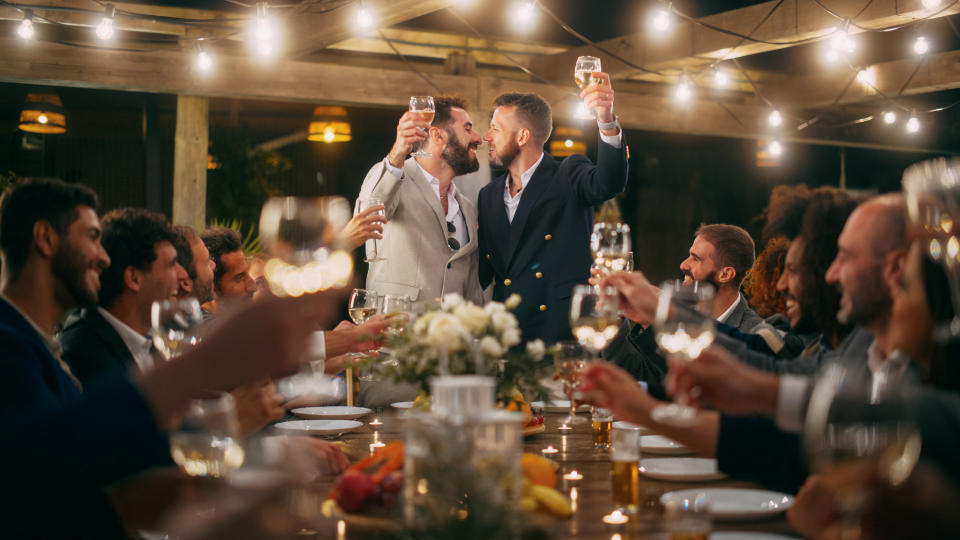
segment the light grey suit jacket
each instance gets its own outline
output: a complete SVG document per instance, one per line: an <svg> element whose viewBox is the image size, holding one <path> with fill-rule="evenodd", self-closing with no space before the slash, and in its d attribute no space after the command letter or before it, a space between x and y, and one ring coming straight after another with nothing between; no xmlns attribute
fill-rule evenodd
<svg viewBox="0 0 960 540"><path fill-rule="evenodd" d="M477 209L475 205L458 191L456 198L466 223L469 241L456 252L448 246L447 222L440 201L412 157L404 163L404 177L398 180L387 170L382 161L373 166L367 174L360 191L360 200L375 197L384 201L387 221L382 240L378 240L378 256L386 260L371 262L367 277L366 287L382 294L400 294L408 296L419 306L436 303L444 294L458 293L466 299L478 304L482 303L482 292L478 277ZM368 254L372 241L368 241Z"/></svg>

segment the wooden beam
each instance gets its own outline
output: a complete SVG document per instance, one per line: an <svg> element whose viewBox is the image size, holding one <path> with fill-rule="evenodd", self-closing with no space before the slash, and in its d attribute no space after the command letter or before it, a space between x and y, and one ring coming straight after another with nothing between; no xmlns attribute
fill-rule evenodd
<svg viewBox="0 0 960 540"><path fill-rule="evenodd" d="M203 230L206 225L206 176L207 168L209 103L206 97L179 95L177 102L177 113L174 154L173 211L173 223L188 225L198 230Z"/></svg>
<svg viewBox="0 0 960 540"><path fill-rule="evenodd" d="M774 43L759 43L748 41L685 21L676 23L669 36L659 39L641 32L602 41L599 45L635 64L657 71L691 69L708 65L720 59L731 59L789 47L787 42L820 38L830 34L841 22L810 0L787 0L752 34L752 38ZM935 13L925 9L920 0L874 0L856 19L857 24L869 28L883 28L909 23L924 17L936 18L960 13L960 3L952 3ZM567 79L577 57L583 55L600 56L604 70L616 78L630 77L643 72L587 46L583 46L533 60L530 65L535 72L552 80L559 81ZM771 1L700 18L703 22L747 36L778 2ZM854 17L864 6L863 0L832 0L824 4L841 16ZM851 25L850 33L862 32Z"/></svg>

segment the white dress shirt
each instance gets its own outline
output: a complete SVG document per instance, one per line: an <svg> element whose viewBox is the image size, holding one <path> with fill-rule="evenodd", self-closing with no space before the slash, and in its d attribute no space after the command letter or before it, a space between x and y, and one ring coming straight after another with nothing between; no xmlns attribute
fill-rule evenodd
<svg viewBox="0 0 960 540"><path fill-rule="evenodd" d="M117 332L133 357L134 361L143 374L154 368L154 360L151 351L151 347L152 343L150 339L138 333L112 314L102 307L97 307L98 311L103 317Z"/></svg>
<svg viewBox="0 0 960 540"><path fill-rule="evenodd" d="M444 220L449 223L453 223L456 229L454 233L444 232L449 236L451 236L458 241L461 247L465 246L469 241L469 232L463 215L461 211L459 203L456 199L457 190L454 183L452 182L448 185L447 196L447 212ZM438 198L438 200L442 200L440 193L440 184L439 180L428 172L417 162L417 164L421 172ZM404 176L404 172L402 168L393 167L389 162L388 158L384 158L383 163L386 169L396 178L402 180Z"/></svg>

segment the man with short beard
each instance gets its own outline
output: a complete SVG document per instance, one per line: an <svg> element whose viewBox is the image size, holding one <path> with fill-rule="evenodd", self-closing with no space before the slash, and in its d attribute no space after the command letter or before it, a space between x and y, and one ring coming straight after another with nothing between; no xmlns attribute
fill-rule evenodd
<svg viewBox="0 0 960 540"><path fill-rule="evenodd" d="M380 293L407 296L417 305L434 304L447 293L457 293L469 300L480 303L482 292L477 278L478 258L477 212L472 202L457 192L453 178L479 170L476 150L482 142L480 134L474 131L465 99L454 96L437 96L435 100L435 117L427 123L418 113L405 112L399 120L395 143L385 159L371 168L361 187L357 208L369 198L379 199L385 206L386 221L382 240L376 240L378 260L371 261L365 286ZM420 143L427 156L405 158ZM368 254L372 246L372 240L367 243Z"/></svg>
<svg viewBox="0 0 960 540"><path fill-rule="evenodd" d="M216 264L210 257L209 251L195 230L191 227L183 225L176 225L173 230L177 236L174 245L177 251L178 262L186 269L187 277L179 280L177 297L181 299L192 297L196 298L201 305L214 299L214 272Z"/></svg>

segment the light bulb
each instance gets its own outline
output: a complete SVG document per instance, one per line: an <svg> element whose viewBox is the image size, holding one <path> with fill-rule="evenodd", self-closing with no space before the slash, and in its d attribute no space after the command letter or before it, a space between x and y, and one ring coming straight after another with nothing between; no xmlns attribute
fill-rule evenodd
<svg viewBox="0 0 960 540"><path fill-rule="evenodd" d="M916 116L912 116L906 123L906 131L911 134L916 133L920 130L920 122Z"/></svg>
<svg viewBox="0 0 960 540"><path fill-rule="evenodd" d="M675 91L675 96L677 100L684 103L689 102L692 97L692 91L688 82L685 79L680 81Z"/></svg>
<svg viewBox="0 0 960 540"><path fill-rule="evenodd" d="M857 41L849 33L847 24L845 22L844 26L835 29L827 42L827 49L826 58L828 62L833 63L840 59L843 56L848 56L856 50L857 46Z"/></svg>
<svg viewBox="0 0 960 540"><path fill-rule="evenodd" d="M769 125L773 127L777 127L781 125L783 120L781 113L777 110L773 110L768 117L768 121Z"/></svg>
<svg viewBox="0 0 960 540"><path fill-rule="evenodd" d="M47 124L48 122L48 118L45 113L41 113L38 117L37 119L38 123L43 124Z"/></svg>
<svg viewBox="0 0 960 540"><path fill-rule="evenodd" d="M267 14L268 7L266 3L259 3L257 6L257 15L253 21L250 31L250 45L256 55L263 59L271 58L277 50L276 43L278 36L275 20Z"/></svg>
<svg viewBox="0 0 960 540"><path fill-rule="evenodd" d="M884 123L889 125L895 123L897 119L897 114L893 111L885 111L883 114L883 119Z"/></svg>
<svg viewBox="0 0 960 540"><path fill-rule="evenodd" d="M323 138L325 142L333 142L335 138L335 130L331 127L327 127L324 131Z"/></svg>
<svg viewBox="0 0 960 540"><path fill-rule="evenodd" d="M941 3L941 0L922 0L923 7L929 10L933 10L939 7Z"/></svg>
<svg viewBox="0 0 960 540"><path fill-rule="evenodd" d="M104 17L100 22L96 28L96 36L103 41L109 41L113 36L115 31L112 18Z"/></svg>
<svg viewBox="0 0 960 540"><path fill-rule="evenodd" d="M727 75L722 71L718 69L715 69L714 74L714 81L716 86L721 87L725 87L729 84L729 79Z"/></svg>
<svg viewBox="0 0 960 540"><path fill-rule="evenodd" d="M875 87L876 80L876 76L874 68L869 68L858 71L856 78L862 85L869 87Z"/></svg>
<svg viewBox="0 0 960 540"><path fill-rule="evenodd" d="M370 29L373 25L374 20L372 15L369 10L362 6L357 11L356 19L356 23L357 27L361 30L365 30Z"/></svg>
<svg viewBox="0 0 960 540"><path fill-rule="evenodd" d="M924 36L918 36L913 45L913 50L915 54L922 55L929 51L929 43Z"/></svg>
<svg viewBox="0 0 960 540"><path fill-rule="evenodd" d="M567 148L572 148L572 147L574 143L572 139L566 139L564 142L564 146Z"/></svg>
<svg viewBox="0 0 960 540"><path fill-rule="evenodd" d="M783 150L782 145L779 141L775 140L768 144L767 152L772 156L780 156Z"/></svg>
<svg viewBox="0 0 960 540"><path fill-rule="evenodd" d="M516 11L518 19L523 22L529 22L533 18L535 11L535 6L533 1L527 1L523 2L518 6Z"/></svg>
<svg viewBox="0 0 960 540"><path fill-rule="evenodd" d="M662 34L668 31L671 26L671 15L668 9L660 6L653 14L651 20L651 26L656 32Z"/></svg>
<svg viewBox="0 0 960 540"><path fill-rule="evenodd" d="M213 66L213 60L210 54L205 51L200 51L197 55L196 60L196 64L198 69L202 72L209 72Z"/></svg>
<svg viewBox="0 0 960 540"><path fill-rule="evenodd" d="M28 40L33 38L35 31L32 19L32 10L26 10L23 19L17 29L17 34L23 39Z"/></svg>

